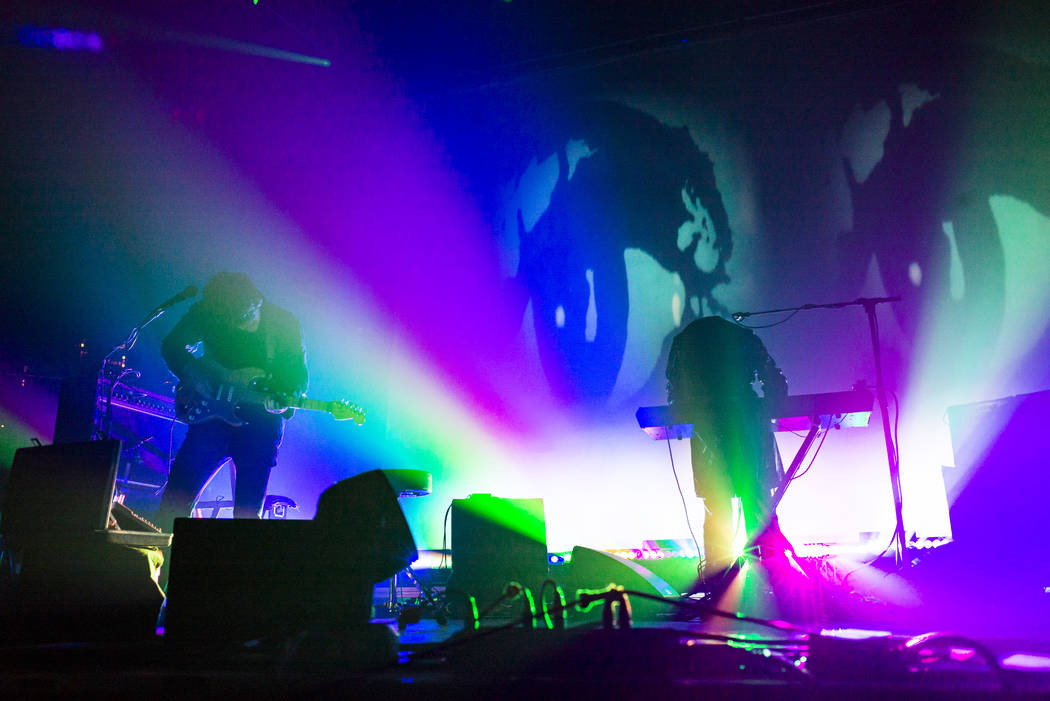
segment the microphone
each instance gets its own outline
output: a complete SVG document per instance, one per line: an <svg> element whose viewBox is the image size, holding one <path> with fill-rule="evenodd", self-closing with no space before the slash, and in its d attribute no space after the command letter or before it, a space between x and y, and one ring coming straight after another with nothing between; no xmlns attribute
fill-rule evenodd
<svg viewBox="0 0 1050 701"><path fill-rule="evenodd" d="M105 357L107 361L113 353L119 350L127 352L131 350L134 346L141 330L161 316L166 310L175 305L198 294L198 289L195 285L190 285L176 295L167 300L150 312L143 321L138 324L131 332L124 342L114 347ZM137 371L135 376L138 377Z"/></svg>
<svg viewBox="0 0 1050 701"><path fill-rule="evenodd" d="M746 318L750 316L750 313L744 312L736 312L731 314L734 321L739 322Z"/></svg>
<svg viewBox="0 0 1050 701"><path fill-rule="evenodd" d="M154 313L160 313L190 298L197 296L198 292L198 288L194 285L190 285L176 295L165 301L154 310Z"/></svg>

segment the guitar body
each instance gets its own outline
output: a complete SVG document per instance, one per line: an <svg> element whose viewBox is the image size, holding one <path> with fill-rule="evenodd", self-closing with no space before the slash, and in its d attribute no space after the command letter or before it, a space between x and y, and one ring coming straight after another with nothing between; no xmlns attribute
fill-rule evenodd
<svg viewBox="0 0 1050 701"><path fill-rule="evenodd" d="M192 425L215 419L220 420L232 426L241 426L246 422L238 416L238 409L245 403L262 405L262 397L254 402L245 402L247 393L260 394L232 384L219 385L216 390L206 395L195 391L191 388L181 384L176 389L175 404L176 417L187 424Z"/></svg>

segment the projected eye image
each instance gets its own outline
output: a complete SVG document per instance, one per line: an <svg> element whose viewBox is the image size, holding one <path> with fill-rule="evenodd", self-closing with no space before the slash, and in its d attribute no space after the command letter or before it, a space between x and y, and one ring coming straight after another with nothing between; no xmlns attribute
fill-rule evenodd
<svg viewBox="0 0 1050 701"><path fill-rule="evenodd" d="M715 286L729 282L724 268L732 250L732 235L710 159L696 147L686 129L668 127L646 114L614 103L582 104L563 133L583 137L566 139L555 154L539 154L518 177L519 186L511 195L505 225L516 230L516 279L525 286L544 370L554 392L565 400L607 401L628 399L649 383L658 384L657 354L681 322L720 309L713 296Z"/></svg>

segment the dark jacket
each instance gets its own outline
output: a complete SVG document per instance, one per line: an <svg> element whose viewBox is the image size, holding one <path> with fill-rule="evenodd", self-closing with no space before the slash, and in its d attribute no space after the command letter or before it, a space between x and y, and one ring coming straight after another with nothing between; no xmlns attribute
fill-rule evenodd
<svg viewBox="0 0 1050 701"><path fill-rule="evenodd" d="M299 321L290 312L267 302L262 307L259 328L251 334L222 323L207 313L201 303L194 304L162 342L162 354L170 370L182 380L202 378L217 380L218 371L256 367L265 370L269 377L262 389L279 394L296 397L305 394L308 384L305 350Z"/></svg>
<svg viewBox="0 0 1050 701"><path fill-rule="evenodd" d="M672 340L666 372L669 401L673 403L706 403L747 402L758 397L751 386L756 378L761 382L764 396L768 399L779 399L787 395L787 382L759 338L750 330L718 317L704 317L691 323Z"/></svg>

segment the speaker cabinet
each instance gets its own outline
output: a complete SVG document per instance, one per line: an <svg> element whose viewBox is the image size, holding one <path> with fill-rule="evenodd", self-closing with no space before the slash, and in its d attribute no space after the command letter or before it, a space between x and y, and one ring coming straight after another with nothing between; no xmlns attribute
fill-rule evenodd
<svg viewBox="0 0 1050 701"><path fill-rule="evenodd" d="M576 591L581 589L594 590L604 589L613 584L663 598L678 599L679 593L664 580L642 565L606 552L576 545L572 552L566 590L567 599L572 600L576 598ZM629 598L634 620L652 620L671 617L675 610L670 606L639 597ZM600 604L582 615L583 619L600 619Z"/></svg>
<svg viewBox="0 0 1050 701"><path fill-rule="evenodd" d="M1041 439L1050 413L1050 390L972 404L949 407L948 415L958 478L949 494L952 531L957 544L972 547L1007 564L1029 561L1032 555L1045 550L1047 494L1050 490L1050 458ZM1034 558L1039 562L1046 558Z"/></svg>
<svg viewBox="0 0 1050 701"><path fill-rule="evenodd" d="M201 640L238 641L273 636L282 637L304 631L343 631L366 627L371 614L373 585L410 564L418 557L412 537L391 487L380 471L372 471L344 480L322 493L315 520L175 519L164 635L177 640Z"/></svg>
<svg viewBox="0 0 1050 701"><path fill-rule="evenodd" d="M0 636L12 640L49 642L140 639L152 637L163 596L154 579L163 559L158 549L134 548L109 541L106 528L113 491L114 474L120 452L120 441L96 441L24 448L16 451L0 517L0 530L6 549L4 566L17 573L8 601L0 603Z"/></svg>
<svg viewBox="0 0 1050 701"><path fill-rule="evenodd" d="M466 499L452 500L452 572L447 588L454 611L467 594L473 595L482 609L499 599L508 582L515 581L531 589L536 597L547 575L548 569L545 523L542 499L504 499L485 494L475 494Z"/></svg>
<svg viewBox="0 0 1050 701"><path fill-rule="evenodd" d="M162 487L166 483L171 461L186 435L187 426L174 419L173 399L122 383L115 387L108 409L105 401L110 385L104 381L100 387L95 376L66 378L62 381L55 423L55 444L90 441L93 436L96 404L104 411L104 427L110 438L120 440L124 446L116 473L116 487L125 504L139 513L152 514L159 504Z"/></svg>

